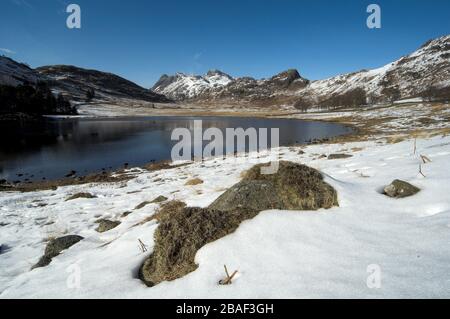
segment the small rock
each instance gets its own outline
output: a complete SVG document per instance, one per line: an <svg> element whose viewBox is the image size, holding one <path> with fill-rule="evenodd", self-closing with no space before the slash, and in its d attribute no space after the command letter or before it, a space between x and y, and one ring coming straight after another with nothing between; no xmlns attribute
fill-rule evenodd
<svg viewBox="0 0 450 319"><path fill-rule="evenodd" d="M76 194L75 194L66 199L66 201L75 200L75 199L84 198L89 199L96 198L96 196L89 193L78 193Z"/></svg>
<svg viewBox="0 0 450 319"><path fill-rule="evenodd" d="M126 217L132 213L131 211L127 211L123 213L122 214L121 216L123 217Z"/></svg>
<svg viewBox="0 0 450 319"><path fill-rule="evenodd" d="M346 154L330 154L328 157L329 160L340 159L344 159L352 157L354 155Z"/></svg>
<svg viewBox="0 0 450 319"><path fill-rule="evenodd" d="M152 204L148 201L145 201L141 203L134 208L136 210L137 210L141 209L150 204Z"/></svg>
<svg viewBox="0 0 450 319"><path fill-rule="evenodd" d="M160 203L168 200L168 198L164 196L159 196L152 201L150 202L153 203Z"/></svg>
<svg viewBox="0 0 450 319"><path fill-rule="evenodd" d="M394 180L392 183L384 188L384 194L390 197L397 198L403 198L411 196L417 194L420 190L419 188L404 181L400 180Z"/></svg>
<svg viewBox="0 0 450 319"><path fill-rule="evenodd" d="M64 176L67 177L72 177L76 175L76 171L72 170L66 175Z"/></svg>
<svg viewBox="0 0 450 319"><path fill-rule="evenodd" d="M119 221L113 221L104 219L99 221L98 222L98 226L96 229L97 232L101 233L106 232L116 227L121 224Z"/></svg>

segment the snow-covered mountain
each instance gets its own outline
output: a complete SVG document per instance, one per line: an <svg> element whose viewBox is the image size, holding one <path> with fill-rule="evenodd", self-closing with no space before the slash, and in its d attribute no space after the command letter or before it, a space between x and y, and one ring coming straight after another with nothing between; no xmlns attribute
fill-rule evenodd
<svg viewBox="0 0 450 319"><path fill-rule="evenodd" d="M450 35L427 42L416 51L409 55L401 58L380 68L372 70L364 70L357 72L341 75L324 80L314 81L307 87L297 93L300 95L309 98L317 102L324 101L329 98L351 92L357 89L364 90L369 103L411 98L418 97L426 97L430 88L434 89L438 95L450 87Z"/></svg>
<svg viewBox="0 0 450 319"><path fill-rule="evenodd" d="M169 102L169 99L162 95L141 87L132 82L114 74L94 70L90 70L68 65L53 65L36 68L39 74L48 80L53 90L64 94L75 100L85 100L88 91L94 92L95 98L102 100L109 100L119 98L142 100L150 102Z"/></svg>
<svg viewBox="0 0 450 319"><path fill-rule="evenodd" d="M419 97L426 98L450 98L450 34L426 43L416 51L380 68L372 70L366 70L340 75L327 79L315 81L310 81L304 78L295 70L288 70L268 79L257 80L249 77L239 78L233 78L221 72L219 78L213 80L209 79L210 72L205 76L188 76L180 73L174 76L163 75L153 88L154 91L180 101L186 100L202 104L244 105L261 106L295 106L299 108L316 106L333 107L350 104L354 105L370 103L390 102L395 100Z"/></svg>
<svg viewBox="0 0 450 319"><path fill-rule="evenodd" d="M25 64L17 62L10 58L4 56L0 56L0 85L8 85L15 86L27 83L31 84L35 84L42 79L40 74Z"/></svg>
<svg viewBox="0 0 450 319"><path fill-rule="evenodd" d="M181 73L171 76L164 74L153 87L152 90L175 100L182 100L196 97L208 91L217 89L226 86L234 80L232 77L218 70L212 70L203 76L198 76L188 75Z"/></svg>
<svg viewBox="0 0 450 319"><path fill-rule="evenodd" d="M227 74L218 70L210 70L207 74L202 76L196 75L188 75L181 73L171 76L164 74L153 87L152 90L176 100L180 101L196 99L220 98L229 96L233 97L264 96L278 90L304 87L309 82L302 78L297 70L288 70L268 79L257 80L253 78L249 77L234 78Z"/></svg>

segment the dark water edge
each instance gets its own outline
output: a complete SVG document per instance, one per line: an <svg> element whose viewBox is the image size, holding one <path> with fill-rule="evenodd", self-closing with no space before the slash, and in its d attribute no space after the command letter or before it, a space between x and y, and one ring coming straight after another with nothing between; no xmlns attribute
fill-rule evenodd
<svg viewBox="0 0 450 319"><path fill-rule="evenodd" d="M159 116L155 117L86 118L48 118L44 120L26 121L0 121L0 178L12 182L23 182L63 178L71 172L81 176L96 172L123 168L125 164L131 166L139 166L152 162L171 159L171 149L178 141L171 141L172 130L176 128L188 128L193 136L194 120L202 119L203 123L203 131L211 127L218 127L225 135L225 128L269 128L280 128L280 147L307 143L315 139L324 139L352 133L352 129L344 125L324 122L289 119L234 117L219 117Z"/></svg>

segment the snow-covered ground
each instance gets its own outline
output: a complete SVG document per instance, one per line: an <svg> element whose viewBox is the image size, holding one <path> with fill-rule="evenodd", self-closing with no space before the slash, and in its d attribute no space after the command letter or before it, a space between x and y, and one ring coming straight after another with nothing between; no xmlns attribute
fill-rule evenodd
<svg viewBox="0 0 450 319"><path fill-rule="evenodd" d="M158 225L154 221L136 226L140 222L154 213L158 204L151 204L139 210L133 209L142 202L151 200L160 195L185 201L188 205L207 206L229 187L239 181L241 172L253 165L242 158L213 159L169 170L152 172L143 171L130 181L110 184L61 187L57 190L28 193L0 193L0 242L3 246L0 258L0 298L28 297L61 298L309 298L387 297L391 298L450 297L450 166L450 136L417 139L417 153L413 153L413 139L392 145L385 143L383 139L353 143L306 146L303 155L298 154L299 148L279 148L280 159L307 164L322 171L327 180L338 192L340 207L315 212L267 211L242 224L236 232L204 247L196 255L199 269L183 278L148 288L136 276L138 268L152 250L154 232ZM29 271L43 253L47 238L65 234L77 234L86 238L55 258L49 266ZM423 189L417 195L403 199L391 199L380 193L381 188L398 177ZM122 221L121 226L102 234L97 234L95 220L105 218ZM239 272L231 286L221 286L216 283L224 277L223 264ZM319 159L320 154L353 153L353 158L338 160ZM68 196L80 192L90 192L98 198L64 201ZM432 162L421 166L425 177L419 174L420 154L426 155ZM187 179L199 177L205 182L195 186L185 186ZM70 284L78 270L81 279L79 288ZM380 279L378 289L366 283L375 277ZM142 253L139 248L139 239L148 246L148 252ZM121 216L126 211L133 212L126 217Z"/></svg>

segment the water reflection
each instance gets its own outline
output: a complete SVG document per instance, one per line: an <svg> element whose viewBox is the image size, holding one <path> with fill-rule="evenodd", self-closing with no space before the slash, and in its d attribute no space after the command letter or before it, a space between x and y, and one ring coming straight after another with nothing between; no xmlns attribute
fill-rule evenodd
<svg viewBox="0 0 450 319"><path fill-rule="evenodd" d="M33 180L61 178L73 169L81 175L106 169L113 169L121 167L126 163L133 165L141 165L149 162L170 159L171 150L176 141L171 141L171 131L176 128L186 128L193 131L194 121L199 117L148 117L144 118L84 119L52 119L32 124L8 123L0 123L0 133L2 137L0 144L0 179L14 180ZM213 126L221 129L225 135L225 128L269 128L280 128L280 146L304 142L312 139L330 137L350 133L350 129L342 125L320 122L279 119L224 117L202 117L203 131Z"/></svg>

